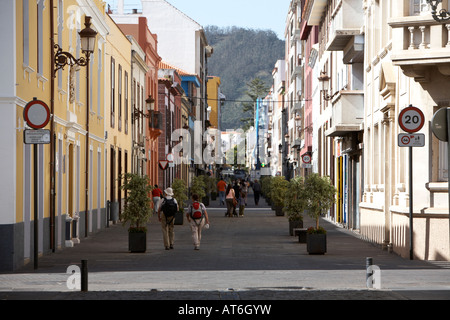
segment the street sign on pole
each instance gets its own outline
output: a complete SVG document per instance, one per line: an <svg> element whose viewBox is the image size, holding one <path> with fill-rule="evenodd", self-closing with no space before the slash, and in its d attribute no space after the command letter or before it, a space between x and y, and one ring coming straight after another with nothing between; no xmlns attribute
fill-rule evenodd
<svg viewBox="0 0 450 320"><path fill-rule="evenodd" d="M425 145L425 135L423 134L399 134L398 139L398 143L399 147L424 147Z"/></svg>
<svg viewBox="0 0 450 320"><path fill-rule="evenodd" d="M36 99L38 98L35 98L26 105L24 109L24 119L31 128L36 129L41 129L45 127L48 123L50 119L50 110L46 103Z"/></svg>
<svg viewBox="0 0 450 320"><path fill-rule="evenodd" d="M312 166L311 162L312 158L311 160L311 155L307 153L301 156L302 160L301 167L304 168L311 168Z"/></svg>
<svg viewBox="0 0 450 320"><path fill-rule="evenodd" d="M410 135L399 135L399 146L405 145L405 146L409 147L409 224L410 240L409 238L410 246L410 260L413 260L413 251L414 253L413 244L413 209L414 205L413 196L413 148L416 141L418 141L417 144L419 144L421 137L418 135L413 138L411 138L411 134L413 134L419 131L423 128L425 121L425 117L422 111L418 108L411 105L401 111L399 115L398 122L401 129L410 134Z"/></svg>
<svg viewBox="0 0 450 320"><path fill-rule="evenodd" d="M423 112L418 108L411 105L410 106L402 110L399 116L399 124L402 129L406 132L411 133L415 133L419 131L423 128L425 122L425 118Z"/></svg>
<svg viewBox="0 0 450 320"><path fill-rule="evenodd" d="M160 160L159 162L159 166L162 170L166 170L169 164L169 161L165 160Z"/></svg>
<svg viewBox="0 0 450 320"><path fill-rule="evenodd" d="M42 130L24 130L24 144L50 144L50 130L40 129Z"/></svg>
<svg viewBox="0 0 450 320"><path fill-rule="evenodd" d="M448 138L447 117L447 108L440 108L434 115L432 119L432 123L431 126L433 134L440 140L446 142L448 142Z"/></svg>

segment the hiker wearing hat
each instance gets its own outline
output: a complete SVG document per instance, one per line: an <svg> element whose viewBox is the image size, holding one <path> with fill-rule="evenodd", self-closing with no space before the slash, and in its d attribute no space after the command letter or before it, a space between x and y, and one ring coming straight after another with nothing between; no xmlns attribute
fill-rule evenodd
<svg viewBox="0 0 450 320"><path fill-rule="evenodd" d="M164 245L166 250L173 249L174 239L174 225L175 215L178 211L178 205L176 199L172 197L174 196L172 188L168 188L164 190L164 195L165 195L164 199L160 202L161 204L158 211L158 218L161 223L163 235Z"/></svg>

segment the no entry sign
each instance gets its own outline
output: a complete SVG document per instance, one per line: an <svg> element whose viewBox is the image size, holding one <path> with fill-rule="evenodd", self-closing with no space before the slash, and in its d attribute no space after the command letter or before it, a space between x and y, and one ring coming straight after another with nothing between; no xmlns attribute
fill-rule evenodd
<svg viewBox="0 0 450 320"><path fill-rule="evenodd" d="M50 111L48 106L42 101L38 100L35 98L25 106L24 113L24 119L31 128L36 129L41 129L45 127L48 123L50 119Z"/></svg>

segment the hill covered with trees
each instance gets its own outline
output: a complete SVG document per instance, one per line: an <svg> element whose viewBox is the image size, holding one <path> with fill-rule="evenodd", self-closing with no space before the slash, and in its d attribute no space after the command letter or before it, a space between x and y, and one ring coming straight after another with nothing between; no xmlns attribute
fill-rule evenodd
<svg viewBox="0 0 450 320"><path fill-rule="evenodd" d="M277 60L284 59L285 42L277 37L276 33L270 30L256 30L237 27L221 28L214 26L206 26L205 31L209 43L214 49L214 53L208 61L208 75L217 76L221 78L221 91L226 96L227 100L222 108L222 130L244 127L251 115L251 111L244 112L245 104L254 100L246 93L250 90L249 85L256 79L262 80L266 88L272 87L272 71Z"/></svg>

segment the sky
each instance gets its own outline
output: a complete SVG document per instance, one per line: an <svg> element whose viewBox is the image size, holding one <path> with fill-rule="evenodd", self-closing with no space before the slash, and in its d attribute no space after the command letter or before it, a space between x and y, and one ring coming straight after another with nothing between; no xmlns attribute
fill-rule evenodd
<svg viewBox="0 0 450 320"><path fill-rule="evenodd" d="M211 25L215 25L221 27L235 26L253 29L272 30L277 34L280 39L284 40L284 31L286 23L286 19L291 0L166 0L171 4L204 27ZM130 11L134 8L141 9L141 0L124 0L125 12ZM106 3L110 4L113 10L117 7L118 0L105 0Z"/></svg>

